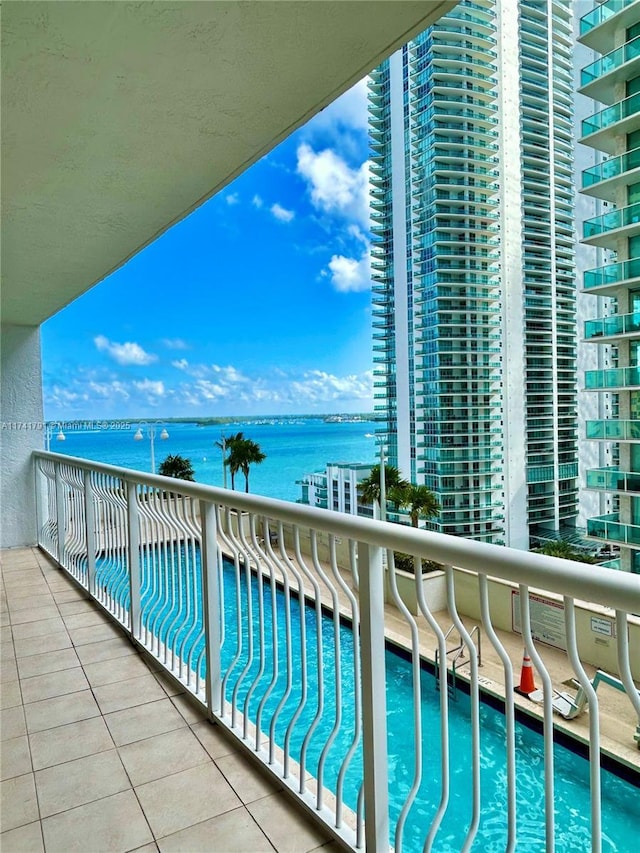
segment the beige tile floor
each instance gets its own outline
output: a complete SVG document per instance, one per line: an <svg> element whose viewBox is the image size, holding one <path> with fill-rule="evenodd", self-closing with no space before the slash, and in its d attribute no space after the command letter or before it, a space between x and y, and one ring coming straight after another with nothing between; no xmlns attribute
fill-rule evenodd
<svg viewBox="0 0 640 853"><path fill-rule="evenodd" d="M287 796L260 773L163 677L152 670L125 637L37 548L2 551L0 730L1 801L0 848L4 853L131 851L225 851L301 853L319 849L331 853L340 847L296 809Z"/></svg>

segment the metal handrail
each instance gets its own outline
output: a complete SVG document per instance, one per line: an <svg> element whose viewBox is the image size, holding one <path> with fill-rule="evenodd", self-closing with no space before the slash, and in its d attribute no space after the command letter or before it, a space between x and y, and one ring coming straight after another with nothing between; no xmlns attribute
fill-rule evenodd
<svg viewBox="0 0 640 853"><path fill-rule="evenodd" d="M449 535L264 497L183 481L177 486L174 479L51 452L35 451L33 457L70 464L82 470L99 472L120 478L124 481L174 491L208 502L226 504L232 499L233 507L264 516L275 514L284 522L307 527L342 537L365 541L373 545L483 574L490 568L489 576L583 600L589 600L611 608L628 612L640 613L640 585L636 576L582 563L578 573L575 562Z"/></svg>
<svg viewBox="0 0 640 853"><path fill-rule="evenodd" d="M421 573L413 577L416 610L437 639L436 666L444 661L445 688L440 693L441 788L439 804L424 845L430 849L450 800L449 699L455 697L458 661L469 651L470 747L473 812L463 848L468 850L478 831L480 816L480 626L468 631L460 618L479 603L486 637L503 661L507 726L507 814L510 838L515 836L515 765L513 667L494 629L489 598L489 577L508 582L492 584L496 593L512 596L519 585L519 631L544 685L544 736L545 834L554 837L552 682L535 647L529 601L531 588L559 593L564 598L567 646L576 675L585 678L578 654L573 598L616 609L617 668L625 685L634 683L627 631L629 612L640 613L639 579L616 571L368 519L40 451L35 453L38 543L129 634L133 643L149 654L276 776L314 816L320 815L337 838L362 846L363 826L367 850L389 849L391 799L397 793L390 784L386 701L387 683L385 598L393 602L410 635L414 751L413 783L395 827L397 849L422 777L422 646L416 619L399 594L393 551L442 563L448 613L454 623L445 635L432 612ZM591 714L591 833L596 850L600 842L598 717L595 705ZM349 743L341 746L334 804L325 794L325 759L338 741L342 717L348 721ZM356 768L360 795L351 813L341 787L360 744L363 769ZM462 595L469 584L478 583L477 598L466 611L456 606L456 589ZM341 642L342 612L356 629L351 633L352 653ZM448 651L446 641L456 629L461 643ZM627 691L640 722L640 697ZM310 746L322 728L321 753ZM453 677L449 682L447 660L453 654ZM282 743L275 728L287 726ZM325 696L332 699L324 718Z"/></svg>

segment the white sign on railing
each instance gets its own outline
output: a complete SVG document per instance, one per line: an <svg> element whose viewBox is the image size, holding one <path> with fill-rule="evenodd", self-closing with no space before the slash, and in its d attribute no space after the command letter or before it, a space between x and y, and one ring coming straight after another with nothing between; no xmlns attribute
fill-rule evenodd
<svg viewBox="0 0 640 853"><path fill-rule="evenodd" d="M529 593L531 631L533 639L566 651L566 636L565 627L564 604L556 600ZM512 590L512 630L521 634L520 609L520 595L519 590Z"/></svg>
<svg viewBox="0 0 640 853"><path fill-rule="evenodd" d="M615 628L615 624L611 619L598 617L591 617L591 631L597 634L610 637L616 637Z"/></svg>

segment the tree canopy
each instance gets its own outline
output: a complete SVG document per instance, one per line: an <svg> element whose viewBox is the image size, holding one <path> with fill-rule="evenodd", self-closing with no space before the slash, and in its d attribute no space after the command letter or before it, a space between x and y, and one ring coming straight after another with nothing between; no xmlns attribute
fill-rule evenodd
<svg viewBox="0 0 640 853"><path fill-rule="evenodd" d="M164 476L191 481L195 480L193 468L190 459L181 456L177 454L173 455L169 454L159 466L159 474Z"/></svg>
<svg viewBox="0 0 640 853"><path fill-rule="evenodd" d="M229 459L226 455L227 450L231 451L233 444L242 442L244 439L244 435L241 431L229 436L221 435L221 440L214 443L214 446L222 450L223 456L223 484L226 489L226 469L230 466ZM235 488L235 475L239 469L235 468L230 470L231 476L231 485L232 489Z"/></svg>
<svg viewBox="0 0 640 853"><path fill-rule="evenodd" d="M596 561L590 555L576 548L568 542L563 540L550 540L534 550L537 553L569 560L587 563L593 563Z"/></svg>
<svg viewBox="0 0 640 853"><path fill-rule="evenodd" d="M225 440L226 446L229 451L227 462L231 476L231 486L235 489L235 476L240 470L245 478L245 491L249 493L249 478L250 466L254 464L259 464L266 459L266 454L263 453L258 443L250 439L244 438L243 433L239 433Z"/></svg>
<svg viewBox="0 0 640 853"><path fill-rule="evenodd" d="M363 501L367 503L380 503L381 494L380 485L380 464L372 465L370 474L358 484L358 491ZM384 474L385 490L388 496L392 490L404 484L409 485L401 477L399 469L395 466L385 465L384 470Z"/></svg>
<svg viewBox="0 0 640 853"><path fill-rule="evenodd" d="M420 518L430 519L437 516L440 511L440 506L436 496L426 485L418 485L404 481L394 486L389 490L389 499L396 507L408 510L412 526L418 528Z"/></svg>

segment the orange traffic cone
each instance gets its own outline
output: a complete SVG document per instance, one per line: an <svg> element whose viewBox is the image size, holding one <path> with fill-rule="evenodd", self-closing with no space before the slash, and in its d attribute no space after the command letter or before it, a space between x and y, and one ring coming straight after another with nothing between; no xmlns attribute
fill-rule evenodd
<svg viewBox="0 0 640 853"><path fill-rule="evenodd" d="M533 669L531 660L525 650L523 657L523 660L521 670L520 683L517 689L517 692L527 696L536 690L534 680Z"/></svg>

